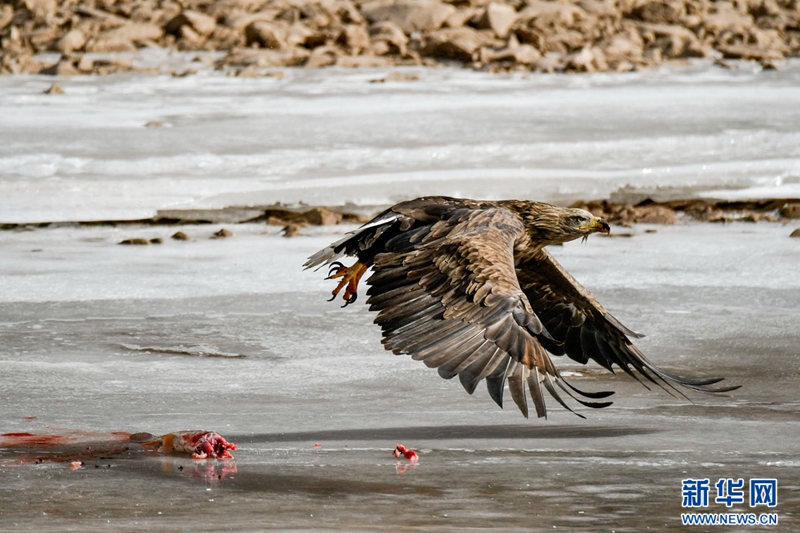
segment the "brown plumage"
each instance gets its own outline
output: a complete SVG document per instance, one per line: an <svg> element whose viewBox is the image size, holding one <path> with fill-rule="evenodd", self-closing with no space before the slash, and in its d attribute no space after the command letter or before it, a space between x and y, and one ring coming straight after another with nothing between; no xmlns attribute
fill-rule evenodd
<svg viewBox="0 0 800 533"><path fill-rule="evenodd" d="M345 305L356 301L358 280L370 265L375 273L367 280L370 310L378 312L375 322L382 327L384 348L422 361L447 379L457 376L470 395L484 378L491 398L502 407L504 384L508 383L512 399L527 418L528 414L528 390L538 417L547 416L543 388L569 411L556 386L583 405L603 408L611 402L593 402L577 398L603 399L613 392L588 393L577 389L565 382L547 354L564 355L584 364L591 359L613 372L614 364L638 380L640 376L674 394L684 395L675 385L703 392L726 392L739 387L711 388L722 378L694 379L674 375L657 368L628 339L642 337L621 324L543 248L610 229L607 223L585 211L526 201L479 201L441 197L426 197L394 205L354 232L310 257L305 268L333 265L332 277L343 277L333 296L346 286ZM334 260L344 255L358 257L358 263L349 269Z"/></svg>

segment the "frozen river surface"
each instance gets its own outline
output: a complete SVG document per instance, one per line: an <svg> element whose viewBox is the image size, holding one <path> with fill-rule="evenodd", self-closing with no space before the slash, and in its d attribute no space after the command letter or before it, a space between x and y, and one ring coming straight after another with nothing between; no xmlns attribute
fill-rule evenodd
<svg viewBox="0 0 800 533"><path fill-rule="evenodd" d="M416 196L435 194L493 199L524 198L563 202L601 198L620 192L682 198L697 195L736 197L800 197L800 63L796 62L779 72L754 72L745 65L735 71L697 67L624 75L544 76L499 76L452 69L410 70L420 81L369 83L386 75L387 70L287 70L283 78L240 79L205 73L191 77L143 76L76 77L60 81L65 95L41 94L54 80L47 76L0 77L0 223L152 217L157 208L206 207L304 201L316 205L383 205Z"/></svg>
<svg viewBox="0 0 800 533"><path fill-rule="evenodd" d="M482 385L473 396L415 361L385 352L363 301L345 309L326 301L330 287L320 274L298 269L304 258L336 237L344 228L317 230L305 238L285 239L259 225L236 226L232 239L208 240L216 226L188 227L192 241L126 248L113 243L132 236L168 237L171 228L69 228L3 233L0 242L0 404L0 427L5 432L59 433L75 440L57 451L103 450L113 431L164 433L189 428L215 429L240 446L229 467L137 452L107 457L87 456L85 468L73 472L66 463L31 461L36 456L52 457L53 449L26 447L0 450L0 530L37 531L216 531L230 529L446 530L459 527L507 530L638 531L680 527L682 478L778 478L780 531L798 530L800 497L798 367L800 279L796 271L800 252L783 226L734 224L661 227L653 234L638 226L632 238L592 238L586 246L575 243L553 251L626 324L649 335L637 344L657 363L675 372L723 376L743 387L729 398L692 395L694 404L643 388L630 379L558 360L581 389L617 391L614 405L579 419L554 405L549 420L524 420L515 408L497 409ZM390 453L398 441L421 452L419 465L407 471ZM712 504L710 511L726 512L725 506Z"/></svg>
<svg viewBox="0 0 800 533"><path fill-rule="evenodd" d="M473 396L419 363L385 352L363 301L344 309L327 301L331 283L299 268L307 256L340 236L346 227L307 229L304 237L283 240L272 226L234 225L232 239L208 240L218 226L183 226L193 241L173 242L170 227L61 227L0 233L0 433L60 434L59 446L27 445L0 435L0 530L23 531L411 530L436 532L462 528L532 531L642 531L680 528L682 478L778 478L780 531L800 531L800 353L800 250L788 227L775 224L689 225L633 229L631 238L594 238L553 252L624 324L649 335L637 343L651 359L672 372L724 377L743 387L729 397L691 396L694 403L645 389L630 379L555 358L581 389L617 391L614 405L580 419L553 406L549 420L525 420L514 408L498 409L481 385ZM0 77L0 223L152 217L156 209L298 202L373 206L423 194L529 198L562 202L621 194L668 196L800 197L800 70L795 63L779 73L697 68L627 75L502 77L450 69L414 70L420 82L369 84L387 71L287 71L281 79L235 79L211 74L185 78L120 76L60 80L66 95L42 95L51 77ZM164 433L194 428L218 431L240 446L226 465L136 451L116 454L120 432ZM414 469L390 456L397 442L419 450L420 462ZM122 247L115 243L131 237L166 238L162 246ZM55 459L77 455L87 463L78 471ZM726 512L711 496L710 512Z"/></svg>

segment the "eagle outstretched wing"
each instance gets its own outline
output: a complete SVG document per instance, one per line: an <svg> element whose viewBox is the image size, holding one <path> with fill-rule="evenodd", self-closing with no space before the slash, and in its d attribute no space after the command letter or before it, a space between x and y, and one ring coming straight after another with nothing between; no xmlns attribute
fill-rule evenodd
<svg viewBox="0 0 800 533"><path fill-rule="evenodd" d="M431 367L437 368L441 376L448 379L457 376L470 395L485 377L490 395L501 406L506 381L513 399L524 415L528 416L526 384L538 416L547 415L542 391L544 387L560 404L569 409L556 390L554 384L573 395L564 385L543 344L549 348L557 346L532 308L518 281L514 263L515 244L526 236L522 221L513 213L501 207L475 209L459 206L443 208L441 204L419 205L402 212L406 228L389 239L374 259L374 274L367 280L370 310L379 311L375 321L382 329L384 346L397 354L407 354ZM609 402L593 403L575 399L590 407L605 407ZM572 389L588 397L601 398L612 393L589 394Z"/></svg>
<svg viewBox="0 0 800 533"><path fill-rule="evenodd" d="M617 365L633 378L641 381L633 369L646 379L672 393L676 392L685 397L672 383L677 383L689 389L707 392L726 392L740 388L736 386L715 388L708 387L724 378L698 379L683 377L664 371L652 363L632 343L628 337L640 338L644 336L628 329L602 307L593 295L577 281L543 248L528 256L527 260L517 265L516 273L522 290L526 295L533 310L557 344L547 350L556 355L566 355L576 361L585 364L591 359L613 373L613 365Z"/></svg>

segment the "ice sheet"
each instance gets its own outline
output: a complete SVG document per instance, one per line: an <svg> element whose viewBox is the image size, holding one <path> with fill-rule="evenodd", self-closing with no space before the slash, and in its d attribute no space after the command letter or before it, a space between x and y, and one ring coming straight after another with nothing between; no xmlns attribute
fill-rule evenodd
<svg viewBox="0 0 800 533"><path fill-rule="evenodd" d="M143 247L115 245L120 238L168 236L169 228L67 228L2 233L0 241L0 428L3 432L148 431L156 434L191 428L214 429L238 444L233 475L217 464L137 453L87 458L85 467L73 472L66 463L21 464L19 450L0 450L0 528L21 531L104 530L335 529L444 531L481 525L499 530L641 530L679 527L681 479L689 477L776 477L781 481L779 511L782 529L796 530L800 475L797 409L800 279L796 274L800 251L784 225L742 224L634 228L632 238L598 238L553 249L555 256L625 324L649 335L636 343L655 363L680 374L723 375L744 387L730 398L690 395L694 403L649 391L627 378L555 358L579 387L591 390L617 390L612 408L588 412L585 422L553 405L548 420L526 420L511 406L499 410L481 385L473 396L420 363L385 352L363 300L345 309L327 299L331 286L321 272L301 271L303 259L350 228L307 230L311 236L285 239L259 225L238 225L231 239L208 240L217 225L183 228L194 240ZM406 469L390 455L398 441L420 452L417 468Z"/></svg>
<svg viewBox="0 0 800 533"><path fill-rule="evenodd" d="M634 190L663 197L701 194L740 197L745 189L748 196L797 196L800 177L800 63L794 61L782 71L757 73L745 64L735 71L699 66L632 74L566 75L491 75L456 69L410 69L422 78L416 82L370 84L388 70L285 70L283 78L240 79L205 71L187 78L122 75L60 79L65 95L40 94L54 79L43 75L0 78L0 222L12 222L149 217L158 209L176 206L217 207L302 201L318 204L385 204L426 193L487 198L514 197L564 202L605 197L618 190ZM150 121L160 121L163 127L145 128Z"/></svg>
<svg viewBox="0 0 800 533"><path fill-rule="evenodd" d="M57 460L66 450L0 448L0 531L195 531L293 529L444 531L478 526L502 531L641 531L679 528L681 480L687 477L777 477L781 530L799 530L800 472L798 434L800 251L788 225L736 223L633 228L631 238L598 238L553 249L555 256L625 324L648 335L636 344L656 363L676 373L724 377L744 387L728 398L690 395L692 402L645 389L629 378L555 358L570 380L588 390L616 390L614 406L579 419L553 405L548 420L525 420L511 405L499 410L481 385L473 396L419 363L384 351L363 299L346 309L326 300L332 288L321 272L302 272L304 258L339 237L350 227L304 228L305 237L284 240L273 226L232 225L233 238L210 240L219 225L182 226L192 241L171 241L175 227L67 227L0 232L0 431L73 434L88 463L78 471ZM743 198L797 195L800 158L800 72L794 63L781 72L726 71L700 67L626 75L556 76L494 76L452 69L415 70L421 82L370 85L388 71L288 70L283 79L231 79L209 73L187 78L122 76L62 79L65 96L41 95L52 77L0 77L0 222L143 217L170 206L216 207L302 200L311 203L376 205L420 194L531 198L564 202L622 192ZM217 431L239 445L234 470L216 463L137 452L98 458L85 449L113 431L163 433L192 428ZM414 469L390 456L397 442L419 451L420 462ZM119 246L116 242L133 237L164 238L163 245Z"/></svg>

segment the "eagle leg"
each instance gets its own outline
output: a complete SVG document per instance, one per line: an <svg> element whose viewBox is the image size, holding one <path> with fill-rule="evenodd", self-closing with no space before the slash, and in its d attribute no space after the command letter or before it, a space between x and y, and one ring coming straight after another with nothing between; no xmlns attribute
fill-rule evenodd
<svg viewBox="0 0 800 533"><path fill-rule="evenodd" d="M341 307L345 307L357 300L357 293L358 283L369 267L365 264L358 261L353 265L348 268L339 262L332 263L327 279L333 279L342 278L336 287L332 292L332 296L328 301L333 301L338 295L342 289L346 287L343 297L345 304Z"/></svg>

